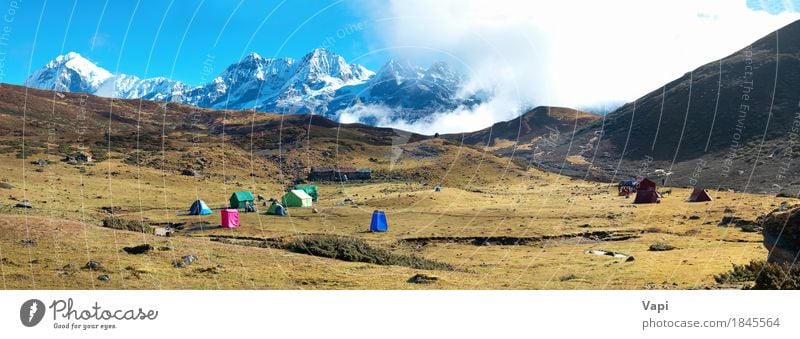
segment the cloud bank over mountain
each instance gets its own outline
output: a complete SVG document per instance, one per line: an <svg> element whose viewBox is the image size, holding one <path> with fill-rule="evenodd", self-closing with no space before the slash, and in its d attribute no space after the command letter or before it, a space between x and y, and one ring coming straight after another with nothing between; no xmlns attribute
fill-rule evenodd
<svg viewBox="0 0 800 339"><path fill-rule="evenodd" d="M397 46L391 50L399 57L415 60L447 58L464 71L466 80L461 93L466 96L483 91L494 93L492 99L469 108L460 108L431 115L430 120L413 124L397 121L392 126L426 132L434 131L449 132L480 129L489 121L509 120L534 105L555 105L573 107L602 107L608 104L630 101L711 60L721 58L778 28L800 18L800 14L791 10L778 13L748 7L746 1L663 1L656 3L631 0L604 2L577 1L539 2L460 0L425 1L421 0L391 0L388 5L379 6L365 2L363 7L376 22L378 45Z"/></svg>

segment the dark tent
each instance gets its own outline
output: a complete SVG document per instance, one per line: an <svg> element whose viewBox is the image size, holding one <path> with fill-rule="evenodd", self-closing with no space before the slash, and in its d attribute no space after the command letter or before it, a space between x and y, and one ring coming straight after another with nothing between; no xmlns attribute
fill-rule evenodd
<svg viewBox="0 0 800 339"><path fill-rule="evenodd" d="M203 200L196 200L191 206L189 210L189 214L192 215L207 215L212 214L212 211L208 206Z"/></svg>
<svg viewBox="0 0 800 339"><path fill-rule="evenodd" d="M690 196L688 200L690 202L700 202L711 201L712 199L708 194L706 190L701 188L694 188L694 189Z"/></svg>
<svg viewBox="0 0 800 339"><path fill-rule="evenodd" d="M229 207L232 209L245 209L248 203L253 206L254 202L254 198L251 192L243 191L235 192L231 195L230 199L230 203Z"/></svg>
<svg viewBox="0 0 800 339"><path fill-rule="evenodd" d="M373 213L370 228L370 232L384 232L388 231L388 224L386 220L385 213L382 211L375 210Z"/></svg>
<svg viewBox="0 0 800 339"><path fill-rule="evenodd" d="M636 192L636 196L634 202L635 204L650 203L656 203L660 202L661 195L657 191L656 187L656 183L649 179L645 178L637 183Z"/></svg>
<svg viewBox="0 0 800 339"><path fill-rule="evenodd" d="M274 201L273 202L270 206L267 211L267 214L272 215L284 216L287 215L286 208L282 205Z"/></svg>

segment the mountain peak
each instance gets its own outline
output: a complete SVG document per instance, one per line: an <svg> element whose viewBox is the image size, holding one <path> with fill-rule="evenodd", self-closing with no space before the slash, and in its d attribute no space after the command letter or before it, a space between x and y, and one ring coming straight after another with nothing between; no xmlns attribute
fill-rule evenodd
<svg viewBox="0 0 800 339"><path fill-rule="evenodd" d="M325 48L315 48L315 49L308 53L307 55L320 56L339 56Z"/></svg>
<svg viewBox="0 0 800 339"><path fill-rule="evenodd" d="M80 58L84 59L79 53L72 51L66 54L56 57L56 61L57 60L64 62L71 60Z"/></svg>
<svg viewBox="0 0 800 339"><path fill-rule="evenodd" d="M246 60L251 59L262 59L262 58L258 53L254 52L250 52L245 58L242 58Z"/></svg>
<svg viewBox="0 0 800 339"><path fill-rule="evenodd" d="M44 89L75 92L86 92L93 93L107 80L113 77L110 72L96 65L75 52L70 52L66 54L57 56L41 69L31 75L25 82L25 86Z"/></svg>
<svg viewBox="0 0 800 339"><path fill-rule="evenodd" d="M47 67L57 67L60 65L68 65L74 68L97 69L102 69L95 64L82 56L76 52L69 52L63 55L59 55L48 63Z"/></svg>

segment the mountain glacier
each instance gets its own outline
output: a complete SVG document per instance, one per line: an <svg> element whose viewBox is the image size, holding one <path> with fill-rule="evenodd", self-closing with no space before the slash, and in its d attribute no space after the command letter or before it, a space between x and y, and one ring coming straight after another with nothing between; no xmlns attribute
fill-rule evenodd
<svg viewBox="0 0 800 339"><path fill-rule="evenodd" d="M265 58L253 52L227 67L210 82L199 86L191 86L163 77L142 79L133 75L113 74L74 52L58 56L26 79L25 86L56 91L83 92L106 97L169 101L217 109L251 109L264 112L289 113L313 113L337 120L341 111L361 105L379 105L392 113L392 118L408 121L417 121L433 113L476 104L480 100L475 97L460 97L459 91L465 79L445 62L437 62L426 69L405 61L389 60L377 73L357 64L348 64L343 57L322 48L311 51L299 60L288 58Z"/></svg>

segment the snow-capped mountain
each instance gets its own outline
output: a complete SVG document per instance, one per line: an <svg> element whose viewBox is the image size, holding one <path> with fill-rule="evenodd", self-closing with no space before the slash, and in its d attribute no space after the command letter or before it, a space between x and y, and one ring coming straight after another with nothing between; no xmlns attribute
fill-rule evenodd
<svg viewBox="0 0 800 339"><path fill-rule="evenodd" d="M204 107L239 109L255 109L259 111L267 111L285 113L306 113L311 112L323 114L327 112L327 105L337 89L347 86L360 85L375 74L359 64L346 64L344 58L324 49L316 49L299 60L288 58L264 58L255 53L251 53L240 61L229 66L210 83L184 93L184 102Z"/></svg>
<svg viewBox="0 0 800 339"><path fill-rule="evenodd" d="M41 69L32 74L25 82L25 86L51 90L71 92L84 92L106 97L125 98L140 98L150 100L164 100L177 91L182 91L187 87L182 83L161 77L146 79L141 79L135 76L121 74L115 75L91 62L77 53L72 52L56 57Z"/></svg>
<svg viewBox="0 0 800 339"><path fill-rule="evenodd" d="M258 111L284 113L316 113L337 119L338 112L356 105L382 105L404 120L416 120L436 111L474 104L475 98L459 99L457 93L462 83L462 77L446 63L439 62L426 69L404 61L390 60L376 73L358 64L348 64L343 57L324 49L315 49L299 60L288 58L267 58L251 53L225 69L209 83L195 87L163 77L143 79L131 75L119 74L115 75L73 52L57 57L27 79L25 86L51 90L89 93L107 97L173 101L207 108L230 109L254 109Z"/></svg>
<svg viewBox="0 0 800 339"><path fill-rule="evenodd" d="M104 69L97 66L93 63L74 52L67 53L69 54L59 56L52 60L41 69L29 76L25 83L25 86L58 91L79 92L84 92L93 93L105 82L114 76L111 73Z"/></svg>

